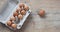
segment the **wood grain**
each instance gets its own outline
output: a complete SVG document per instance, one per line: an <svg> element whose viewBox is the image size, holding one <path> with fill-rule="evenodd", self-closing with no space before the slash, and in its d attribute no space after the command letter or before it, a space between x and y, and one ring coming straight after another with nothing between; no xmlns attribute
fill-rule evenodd
<svg viewBox="0 0 60 32"><path fill-rule="evenodd" d="M31 14L26 21L21 29L22 30L16 30L19 32L60 32L60 0L31 0L31 7L32 13ZM45 10L46 14L44 18L42 18L38 15L38 11L41 9ZM0 32L5 32L6 31L7 32L13 32L13 31L9 29L4 26L0 25L1 27L0 28ZM3 30L4 30L4 31L3 31Z"/></svg>

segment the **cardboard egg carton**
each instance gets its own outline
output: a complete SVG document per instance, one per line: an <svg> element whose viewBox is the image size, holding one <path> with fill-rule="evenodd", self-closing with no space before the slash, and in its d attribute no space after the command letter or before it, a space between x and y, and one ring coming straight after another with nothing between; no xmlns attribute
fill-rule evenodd
<svg viewBox="0 0 60 32"><path fill-rule="evenodd" d="M0 22L4 24L9 28L13 30L20 29L31 12L31 10L29 9L28 11L26 11L26 13L21 20L19 20L19 23L14 22L14 24L16 24L17 26L16 28L13 28L7 25L7 21L9 21L11 16L13 16L13 14L19 6L20 3L16 5L15 4L8 3L9 5L8 8L6 8L6 12L3 13L2 12L0 17ZM26 6L27 4L25 4ZM30 8L30 7L29 8Z"/></svg>
<svg viewBox="0 0 60 32"><path fill-rule="evenodd" d="M9 28L14 30L19 29L20 29L25 21L29 15L31 11L30 10L26 11L26 14L22 16L24 17L20 20L18 21L20 22L16 24L16 22L19 22L17 21L14 23L18 26L15 28L13 28L7 25L7 22L10 18L12 15L13 17L13 12L15 12L17 10L15 9L19 7L19 3L13 10L12 12L7 19L7 21L6 20L5 25L9 27ZM18 18L17 17L17 19L18 19Z"/></svg>
<svg viewBox="0 0 60 32"><path fill-rule="evenodd" d="M0 15L3 11L1 10L3 10L7 7L8 3L8 0L0 0Z"/></svg>

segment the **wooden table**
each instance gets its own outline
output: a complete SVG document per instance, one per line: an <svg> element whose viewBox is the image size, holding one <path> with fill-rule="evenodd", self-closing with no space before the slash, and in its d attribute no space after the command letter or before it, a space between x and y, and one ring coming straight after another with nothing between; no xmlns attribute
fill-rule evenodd
<svg viewBox="0 0 60 32"><path fill-rule="evenodd" d="M21 30L17 30L17 32L60 32L60 0L31 0L31 10L32 10L32 12L28 18L21 29ZM0 32L14 32L14 31L11 30L4 26L4 25L0 24ZM41 17L38 15L38 12L41 9L45 10L46 13L45 17L42 18L42 17ZM15 32L16 32L16 31Z"/></svg>

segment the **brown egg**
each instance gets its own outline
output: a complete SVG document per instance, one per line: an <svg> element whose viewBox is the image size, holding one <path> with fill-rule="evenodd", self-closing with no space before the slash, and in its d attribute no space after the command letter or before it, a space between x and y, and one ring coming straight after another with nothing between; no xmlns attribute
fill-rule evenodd
<svg viewBox="0 0 60 32"><path fill-rule="evenodd" d="M16 16L18 16L18 14L19 13L15 12L13 14L14 18Z"/></svg>
<svg viewBox="0 0 60 32"><path fill-rule="evenodd" d="M11 26L12 28L16 28L18 26L16 24L12 24Z"/></svg>
<svg viewBox="0 0 60 32"><path fill-rule="evenodd" d="M11 26L12 22L13 21L7 21L7 25L10 26Z"/></svg>
<svg viewBox="0 0 60 32"><path fill-rule="evenodd" d="M24 10L27 11L29 10L29 7L26 5L25 4Z"/></svg>
<svg viewBox="0 0 60 32"><path fill-rule="evenodd" d="M19 16L18 14L18 18L21 19L24 17L20 14Z"/></svg>
<svg viewBox="0 0 60 32"><path fill-rule="evenodd" d="M24 3L20 3L19 6L21 8L25 6Z"/></svg>
<svg viewBox="0 0 60 32"><path fill-rule="evenodd" d="M24 11L23 9L21 12L22 15L25 15L26 13L25 9Z"/></svg>
<svg viewBox="0 0 60 32"><path fill-rule="evenodd" d="M21 8L17 8L16 11L18 14L22 9Z"/></svg>
<svg viewBox="0 0 60 32"><path fill-rule="evenodd" d="M41 16L44 16L45 15L45 11L41 9L39 12L40 17Z"/></svg>
<svg viewBox="0 0 60 32"><path fill-rule="evenodd" d="M14 16L11 16L10 20L12 20L12 21L16 20Z"/></svg>

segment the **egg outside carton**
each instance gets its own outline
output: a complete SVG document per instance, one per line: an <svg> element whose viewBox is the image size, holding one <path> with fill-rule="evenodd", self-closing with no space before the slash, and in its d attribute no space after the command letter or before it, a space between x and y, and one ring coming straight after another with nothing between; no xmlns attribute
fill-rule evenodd
<svg viewBox="0 0 60 32"><path fill-rule="evenodd" d="M12 11L12 12L7 19L5 23L4 22L3 20L3 24L4 24L9 28L12 30L20 29L29 15L31 12L31 10L27 11L25 15L24 15L22 20L19 20L21 21L17 24L17 28L13 29L15 28L10 27L6 24L7 22L13 14L14 10L15 12L17 7L18 8L19 3ZM25 2L24 4L26 5ZM29 6L29 8L30 8L30 7Z"/></svg>

